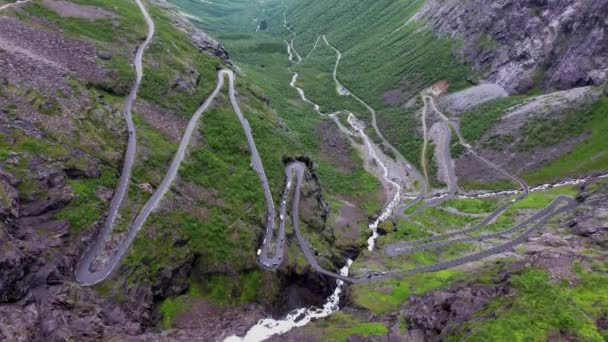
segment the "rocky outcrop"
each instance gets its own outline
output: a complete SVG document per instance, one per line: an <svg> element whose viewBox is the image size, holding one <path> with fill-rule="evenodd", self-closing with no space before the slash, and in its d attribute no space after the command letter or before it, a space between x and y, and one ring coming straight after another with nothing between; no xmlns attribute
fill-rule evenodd
<svg viewBox="0 0 608 342"><path fill-rule="evenodd" d="M174 24L175 26L188 33L189 37L194 44L199 48L201 52L209 53L218 57L227 65L233 65L227 52L222 45L206 33L195 27L171 5L164 0L154 0L156 5L173 14Z"/></svg>
<svg viewBox="0 0 608 342"><path fill-rule="evenodd" d="M15 187L19 182L19 179L13 175L0 169L0 217L4 217L13 216L17 217L19 212L18 193Z"/></svg>
<svg viewBox="0 0 608 342"><path fill-rule="evenodd" d="M104 80L107 72L95 61L96 51L95 43L82 41L68 38L59 33L28 26L13 18L5 17L0 17L0 49L15 54L25 56L46 67L50 67L65 72L71 72L84 79L95 82L100 82ZM35 74L12 81L10 83L22 83L24 79L35 78L39 75ZM20 66L7 64L7 68L20 69Z"/></svg>
<svg viewBox="0 0 608 342"><path fill-rule="evenodd" d="M14 300L22 297L27 288L26 284L24 284L23 278L27 270L28 259L24 253L19 250L19 249L11 239L4 227L0 227L0 247L1 251L0 256L0 303Z"/></svg>
<svg viewBox="0 0 608 342"><path fill-rule="evenodd" d="M414 296L409 299L404 314L404 316L411 330L418 330L422 331L427 341L439 341L447 330L449 326L470 320L474 313L485 306L493 299L507 291L504 285L489 286L487 285L472 285L470 286L465 286L431 292L423 296Z"/></svg>
<svg viewBox="0 0 608 342"><path fill-rule="evenodd" d="M307 165L307 170L301 190L301 218L308 226L322 230L325 228L325 224L329 213L329 205L325 200L323 194L323 190L316 174L314 162L307 157L299 157L295 159L304 163ZM292 159L288 158L283 161L287 165Z"/></svg>
<svg viewBox="0 0 608 342"><path fill-rule="evenodd" d="M604 248L608 248L608 186L604 185L598 190L593 188L598 185L591 185L591 190L585 189L578 198L581 201L583 201L582 205L578 208L575 219L570 223L569 228L573 233L586 239L592 244Z"/></svg>
<svg viewBox="0 0 608 342"><path fill-rule="evenodd" d="M608 0L591 1L579 0L502 0L489 2L480 0L429 0L413 18L425 22L428 27L441 35L461 39L464 43L460 51L463 58L474 66L475 70L483 77L501 85L511 92L525 92L536 86L541 86L545 89L564 89L589 85L598 85L606 81L608 68L608 20L606 16L608 12Z"/></svg>
<svg viewBox="0 0 608 342"><path fill-rule="evenodd" d="M74 286L72 281L74 268L80 256L81 240L74 236L68 222L57 218L57 213L73 199L74 195L68 179L78 177L99 177L99 161L90 157L81 159L87 163L76 167L63 161L25 155L18 157L29 166L20 173L21 179L6 171L0 162L0 188L1 192L0 211L0 341L35 341L98 340L105 337L121 334L137 334L142 332L143 323L149 322L153 296L132 289L125 294L130 298L134 298L132 305L121 305L119 301L102 297L93 289ZM27 190L19 191L19 182L27 182ZM85 232L83 240L87 240L91 232ZM83 152L73 151L74 156Z"/></svg>

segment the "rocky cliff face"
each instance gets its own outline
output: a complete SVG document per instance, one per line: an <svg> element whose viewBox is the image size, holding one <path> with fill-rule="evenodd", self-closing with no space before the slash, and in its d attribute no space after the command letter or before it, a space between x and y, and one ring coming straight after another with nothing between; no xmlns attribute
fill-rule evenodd
<svg viewBox="0 0 608 342"><path fill-rule="evenodd" d="M463 40L463 45L459 52L465 60L473 65L475 69L482 77L501 85L510 92L525 92L536 86L546 89L565 89L588 85L599 85L607 80L608 62L608 0L588 1L582 0L499 0L490 2L479 0L429 0L413 19L425 21L426 25L440 35Z"/></svg>
<svg viewBox="0 0 608 342"><path fill-rule="evenodd" d="M85 339L106 334L137 332L141 327L139 322L128 319L128 312L110 301L101 297L92 290L75 286L71 282L74 266L78 258L82 241L70 236L70 223L56 217L57 213L75 197L68 179L99 177L99 160L86 156L81 168L77 169L60 160L46 159L15 154L9 160L16 163L25 162L29 164L29 171L23 171L19 177L0 168L0 186L2 197L0 207L0 339L10 341ZM30 184L27 188L20 185L25 183ZM138 311L141 307L135 310L145 315L145 311ZM74 149L75 154L82 153ZM33 187L37 190L29 191Z"/></svg>

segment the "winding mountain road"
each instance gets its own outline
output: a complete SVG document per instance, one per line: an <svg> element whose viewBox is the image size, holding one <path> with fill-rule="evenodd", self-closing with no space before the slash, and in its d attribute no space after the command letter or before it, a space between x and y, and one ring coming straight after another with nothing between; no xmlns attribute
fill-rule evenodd
<svg viewBox="0 0 608 342"><path fill-rule="evenodd" d="M428 109L427 98L423 97L424 106L423 108L421 122L422 120L423 136L423 145L420 160L423 171L424 179L425 177L426 184L430 184L429 181L428 170L427 159L428 139L427 116Z"/></svg>
<svg viewBox="0 0 608 342"><path fill-rule="evenodd" d="M448 180L448 192L434 198L429 198L425 196L423 204L418 207L410 214L405 214L406 208L399 213L401 217L408 219L430 207L435 207L452 198L457 194L458 188L455 171L452 162L450 147L451 136L452 132L448 123L444 121L440 123L439 129L441 130L439 137L439 141L435 151L439 162L443 164ZM424 142L421 157L421 164L423 167L425 180L428 185L427 163L426 158L428 141L428 137L426 120L429 108L427 98L423 97L424 104L421 119L424 131L423 138Z"/></svg>
<svg viewBox="0 0 608 342"><path fill-rule="evenodd" d="M481 222L473 227L445 234L436 235L431 237L420 239L414 241L397 243L385 246L384 253L390 256L395 256L410 252L412 249L411 245L422 244L447 239L458 236L472 233L480 230L492 222L506 210L516 202L527 197L529 193L529 186L524 180L517 176L512 174L490 161L483 157L473 150L472 146L466 142L462 135L458 126L452 122L437 108L433 97L426 95L422 95L425 103L429 102L437 114L442 118L444 123L452 127L456 133L461 144L475 157L489 166L511 179L520 184L522 192L518 197L503 205L498 208ZM422 207L417 209L414 213L418 213ZM455 174L453 174L448 177L455 177ZM443 242L443 245L447 245L447 242ZM452 168L451 172L454 173Z"/></svg>
<svg viewBox="0 0 608 342"><path fill-rule="evenodd" d="M151 41L154 35L154 24L141 0L136 1L148 25L148 33L145 41L138 47L135 59L136 81L126 102L123 112L127 125L129 137L121 178L112 201L106 222L96 241L86 250L76 269L75 276L77 281L84 285L94 285L106 279L118 265L131 246L138 232L172 185L176 177L202 113L206 111L223 88L225 76L229 81L229 95L232 106L240 122L246 136L251 155L251 165L260 178L267 206L267 224L266 237L259 258L261 264L270 268L277 268L281 261L284 253L284 224L280 224L279 233L280 240L273 257L269 256L270 248L274 233L274 204L264 169L254 141L249 123L240 110L236 97L234 72L230 70L222 70L218 72L218 80L216 88L192 116L167 172L161 183L130 225L126 236L120 243L115 253L104 264L100 270L92 271L91 266L104 249L106 240L113 230L115 220L123 200L127 192L136 152L136 132L131 115L131 109L139 88L143 74L142 61L144 51Z"/></svg>
<svg viewBox="0 0 608 342"><path fill-rule="evenodd" d="M175 155L163 180L129 227L126 237L121 241L115 253L106 261L100 270L92 271L91 266L103 249L107 238L112 232L115 220L128 187L136 150L136 132L130 113L143 75L142 61L144 51L154 36L154 24L141 0L136 1L148 25L148 34L145 41L138 47L135 59L136 81L122 111L128 126L129 137L122 174L103 229L95 242L84 254L76 270L76 280L84 285L93 285L106 279L118 265L131 246L138 232L174 182L193 134L201 117L222 90L226 76L229 82L228 91L232 107L245 133L251 156L251 166L258 176L264 193L266 205L266 229L263 242L258 252L258 262L268 269L276 269L282 263L285 250L285 221L289 196L293 192L291 215L292 223L299 245L312 268L319 273L350 283L361 283L453 267L484 258L504 251L523 241L552 217L576 205L576 201L569 197L561 196L531 218L506 231L478 237L471 237L455 240L433 242L459 235L467 234L479 229L505 210L510 203L498 209L476 227L390 247L384 251L389 255L408 253L415 249L422 250L453 243L500 237L513 233L537 220L534 226L511 241L487 250L433 265L385 273L370 273L360 278L350 277L323 269L319 264L299 228L299 207L301 187L307 167L300 162L291 162L285 167L286 184L280 204L278 233L275 234L275 207L268 181L252 133L251 126L239 108L235 88L235 76L232 70L219 70L216 88L192 116ZM376 159L383 170L383 178L396 189L395 194L381 214L370 226L373 232L368 248L373 249L373 241L377 236L376 230L379 223L390 217L401 199L401 186L389 178L389 171L376 154L376 148L364 131L365 125L356 118L353 113L348 113L347 121L354 131L349 133L361 137L372 158ZM408 172L421 181L422 192L409 206L425 198L427 184L421 174L405 160L401 153L386 140L378 128L374 109L342 85L338 79L337 72L342 54L322 35L321 39L336 52L337 57L332 76L342 95L351 96L364 106L371 114L373 127L383 144L393 152L399 162L406 166ZM454 129L463 145L473 154L486 163L522 185L523 193L519 199L528 195L528 187L526 183L475 153L462 137L456 125ZM285 25L294 36L287 44L290 61L300 63L302 59L293 46L295 34L288 26L285 19ZM445 121L446 125L451 123L437 108L432 97L425 96L425 103L429 102L433 108ZM295 87L296 73L291 84L303 97L303 90ZM329 114L337 123L336 113ZM563 206L557 207L558 202L566 202Z"/></svg>
<svg viewBox="0 0 608 342"><path fill-rule="evenodd" d="M297 166L290 165L287 172L288 186L292 181L294 172L298 177L292 209L292 221L298 242L312 268L320 273L350 283L361 283L425 272L430 272L458 266L509 250L526 239L540 228L551 218L576 206L576 201L570 197L560 196L549 205L527 220L507 230L478 237L470 237L433 243L432 242L470 233L479 230L491 222L515 202L515 200L499 208L475 227L452 233L434 236L430 238L388 246L384 249L387 255L394 256L451 244L460 242L475 241L507 236L536 221L539 221L525 232L508 242L483 251L447 261L403 271L369 273L365 277L355 278L341 275L324 269L319 265L299 229L298 215L299 189L304 170L303 165ZM445 163L449 181L447 195L424 204L416 210L414 214L430 206L435 206L457 194L457 187L455 171L451 164L449 143L452 126L462 144L476 157L494 169L520 184L523 192L516 200L525 198L529 191L528 183L518 177L513 175L476 153L462 136L457 125L453 124L437 107L432 96L424 95L423 99L425 104L423 116L427 113L429 104L444 121L441 127L446 143L440 146L440 157ZM424 199L428 185L425 177L407 162L400 152L385 139L377 126L376 113L373 108L342 85L338 78L337 73L342 56L341 52L329 43L325 35L319 35L308 57L322 39L327 46L334 50L337 56L332 75L340 95L353 97L368 110L372 118L372 126L384 145L390 149L399 161L405 163L407 169L421 184L421 192L413 201L406 203L401 209L401 213ZM397 194L374 224L377 229L377 223L389 217L392 212L390 208L399 202L401 187L388 178L386 168L382 163L385 179L395 186ZM362 137L370 152L374 151L371 141L364 132L364 126L356 118L353 113L349 113L348 122L358 135ZM295 33L287 24L285 17L284 24L293 37L287 45L289 60L296 64L302 62L293 45ZM302 89L296 87L297 73L295 73L290 85L298 90L303 100L314 105L316 111L320 113L318 105L306 98ZM372 241L378 236L374 225L369 225L373 232ZM427 242L431 243L413 248L413 244L422 244ZM556 208L559 202L566 202L563 206ZM368 248L373 249L373 244L368 242ZM284 213L286 209L282 208L280 212ZM290 190L286 189L284 196ZM294 54L298 59L294 60Z"/></svg>
<svg viewBox="0 0 608 342"><path fill-rule="evenodd" d="M536 221L532 227L510 241L486 250L468 255L459 258L438 263L431 265L418 267L413 269L388 272L372 272L358 278L350 277L327 270L320 266L299 228L299 207L301 186L306 167L303 163L295 161L288 164L286 168L286 188L284 194L286 195L291 192L295 174L296 178L291 211L292 215L292 224L299 244L308 262L315 271L321 274L338 279L344 282L354 284L361 284L384 279L399 278L409 275L427 272L432 272L455 267L486 258L490 256L505 252L523 242L530 236L541 228L549 220L555 216L572 209L578 204L571 196L559 196L549 205L527 220L507 230L488 235L458 240L444 241L432 245L416 247L401 254L438 247L458 242L480 241L486 239L503 237L512 234ZM286 213L286 201L282 201L281 213Z"/></svg>
<svg viewBox="0 0 608 342"><path fill-rule="evenodd" d="M271 193L262 163L254 141L249 123L240 110L236 97L235 84L235 77L232 70L219 70L218 75L218 80L216 88L194 114L190 120L177 151L163 180L157 189L146 203L129 228L127 236L120 244L116 252L105 264L102 270L95 272L90 271L90 266L95 258L101 251L104 246L106 235L100 235L93 247L86 252L76 271L76 277L79 282L86 285L92 285L102 281L107 278L119 263L121 259L126 253L140 230L149 216L158 205L175 180L180 166L185 157L186 151L202 115L210 106L223 88L225 78L228 77L229 83L229 95L232 107L240 122L247 139L250 150L252 161L251 165L258 175L265 195L268 219L267 223L267 239L263 249L266 254L272 239L268 237L272 235L274 228L274 206ZM282 259L284 240L284 229L282 224L279 232L281 243L275 257L267 257L265 253L260 256L260 261L263 265L271 267Z"/></svg>
<svg viewBox="0 0 608 342"><path fill-rule="evenodd" d="M144 51L152 40L155 32L155 28L154 23L141 0L135 0L146 22L148 28L148 32L145 40L137 49L134 64L136 72L136 80L126 101L123 110L123 115L127 124L128 135L129 135L122 171L118 186L112 199L105 224L95 243L86 251L76 270L76 280L83 284L92 285L101 281L108 277L111 272L116 266L119 260L112 258L103 270L94 273L90 271L90 267L97 255L99 255L105 244L105 239L112 232L116 218L128 189L133 165L135 158L137 146L136 130L132 118L131 110L139 89L143 75L143 68L142 63ZM120 255L118 259L127 251L121 244L117 253ZM131 229L128 234L131 235Z"/></svg>
<svg viewBox="0 0 608 342"><path fill-rule="evenodd" d="M504 230L494 233L470 237L433 242L425 244L413 246L403 247L397 250L395 249L385 249L385 254L391 256L404 255L440 247L458 243L462 243L482 241L490 239L505 237L514 233L526 226L541 219L554 211L558 203L567 199L573 199L568 196L560 196L553 201L547 206L530 217L509 229ZM440 238L447 238L474 232L484 227L486 224L480 224L473 229L462 231L452 235L448 234L433 237L433 239L426 241L434 241ZM484 221L486 223L490 221L486 218ZM419 239L418 243L422 242Z"/></svg>

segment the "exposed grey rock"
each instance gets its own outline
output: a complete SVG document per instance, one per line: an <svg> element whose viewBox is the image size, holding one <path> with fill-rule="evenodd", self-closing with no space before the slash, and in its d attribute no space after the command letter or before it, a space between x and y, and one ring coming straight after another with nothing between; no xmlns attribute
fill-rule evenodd
<svg viewBox="0 0 608 342"><path fill-rule="evenodd" d="M19 180L14 176L0 169L0 218L9 216L13 216L17 217L19 214L19 204L18 193L14 186L16 186Z"/></svg>
<svg viewBox="0 0 608 342"><path fill-rule="evenodd" d="M476 71L486 78L505 87L510 92L526 92L537 84L546 89L564 89L589 85L598 85L607 80L606 72L608 65L608 22L608 0L587 1L583 0L526 1L516 0L497 0L490 3L482 0L430 0L424 5L414 18L425 21L427 26L441 35L462 39L464 44L460 52L464 59L473 64Z"/></svg>
<svg viewBox="0 0 608 342"><path fill-rule="evenodd" d="M63 187L59 188L52 188L48 190L46 198L32 202L22 203L20 215L28 217L32 216L36 216L52 210L59 209L69 203L74 195L69 187Z"/></svg>
<svg viewBox="0 0 608 342"><path fill-rule="evenodd" d="M448 94L447 96L441 97L438 101L439 106L446 109L450 114L459 114L468 110L473 107L498 98L508 96L508 94L501 86L494 84L486 83L457 92Z"/></svg>
<svg viewBox="0 0 608 342"><path fill-rule="evenodd" d="M149 183L140 183L142 184L138 184L138 188L145 192L149 194L153 194L154 193L154 189L152 185Z"/></svg>
<svg viewBox="0 0 608 342"><path fill-rule="evenodd" d="M113 53L110 51L97 51L97 57L103 60L111 60L113 56Z"/></svg>
<svg viewBox="0 0 608 342"><path fill-rule="evenodd" d="M39 316L35 303L29 302L12 304L8 305L0 305L0 339L8 341L22 342L26 342L39 340L39 335L37 327Z"/></svg>
<svg viewBox="0 0 608 342"><path fill-rule="evenodd" d="M196 70L192 69L183 74L177 75L173 80L171 87L176 90L180 92L184 92L190 94L194 94L198 85L200 81L200 74Z"/></svg>
<svg viewBox="0 0 608 342"><path fill-rule="evenodd" d="M131 287L125 291L127 306L99 296L93 289L73 286L71 281L74 267L80 255L80 242L70 238L69 223L55 218L56 211L66 205L72 199L72 192L66 181L67 175L61 163L39 159L30 161L27 177L38 179L39 190L25 196L12 187L20 181L10 174L0 170L0 186L10 188L11 198L25 198L24 204L0 213L0 341L36 341L99 340L119 334L136 335L142 333L142 322L150 324L150 314L154 298L151 290ZM94 174L96 162L84 167Z"/></svg>
<svg viewBox="0 0 608 342"><path fill-rule="evenodd" d="M199 48L201 52L205 52L216 56L223 60L227 65L233 65L227 52L222 45L206 33L193 26L189 21L175 10L175 8L164 0L153 0L157 5L164 8L167 12L171 12L173 14L174 24L179 28L187 32L192 42Z"/></svg>
<svg viewBox="0 0 608 342"><path fill-rule="evenodd" d="M3 16L0 20L0 38L2 49L25 56L40 64L40 70L28 75L28 70L21 65L9 64L3 65L2 58L9 58L11 54L0 56L0 69L12 84L22 84L31 79L37 84L36 80L42 75L47 75L50 71L44 69L53 69L61 76L69 71L82 78L93 81L102 81L106 75L105 70L95 62L96 48L93 43L79 40L70 39L59 33L26 25L17 19ZM23 75L16 78L12 75L19 73ZM57 87L55 83L50 86ZM5 65L7 70L2 70Z"/></svg>
<svg viewBox="0 0 608 342"><path fill-rule="evenodd" d="M585 192L580 196L585 200L577 211L575 219L570 224L570 229L575 234L589 239L592 243L600 246L604 248L608 248L608 188L604 186L604 188L590 193Z"/></svg>
<svg viewBox="0 0 608 342"><path fill-rule="evenodd" d="M506 289L503 285L494 286L482 285L470 285L444 290L439 290L428 293L423 296L415 296L410 298L407 303L404 315L410 329L419 331L415 334L417 339L420 339L420 335L424 332L424 340L431 341L438 341L451 325L457 324L471 319L476 311L484 307L487 303L501 294L505 293Z"/></svg>
<svg viewBox="0 0 608 342"><path fill-rule="evenodd" d="M23 296L29 290L23 280L26 270L28 260L24 253L22 253L9 236L4 225L0 222L0 303L17 300Z"/></svg>

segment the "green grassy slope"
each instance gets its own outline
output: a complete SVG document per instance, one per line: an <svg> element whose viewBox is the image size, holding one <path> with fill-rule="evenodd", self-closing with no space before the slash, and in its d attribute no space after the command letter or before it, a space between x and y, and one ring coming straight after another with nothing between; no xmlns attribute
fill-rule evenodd
<svg viewBox="0 0 608 342"><path fill-rule="evenodd" d="M412 97L419 91L436 81L443 79L449 80L453 89L460 89L466 86L465 78L469 73L469 68L459 62L453 52L456 42L439 39L432 33L422 28L420 23L408 21L416 11L424 2L419 0L401 1L318 1L288 1L287 19L298 34L296 45L306 52L320 34L326 34L330 42L343 52L344 59L339 73L345 85L377 108L382 106L382 94L386 91L400 87Z"/></svg>
<svg viewBox="0 0 608 342"><path fill-rule="evenodd" d="M532 268L513 276L510 282L514 289L510 295L501 297L492 302L488 308L480 311L475 319L459 327L447 341L478 341L482 340L505 341L515 341L524 340L539 341L554 339L560 340L564 338L585 341L605 341L608 332L600 328L597 323L605 313L608 307L608 290L605 264L595 264L592 270L584 269L578 264L573 267L578 281L573 285L569 285L565 279L560 282L552 281L547 271Z"/></svg>
<svg viewBox="0 0 608 342"><path fill-rule="evenodd" d="M422 140L418 131L419 123L412 120L412 110L405 111L396 105L388 105L383 101L384 92L398 89L401 104L435 81L445 79L449 80L453 89L460 89L466 86L466 77L470 75L470 68L459 62L454 53L459 42L440 39L416 22L406 23L421 5L423 1L284 1L272 0L253 2L216 1L212 4L183 0L173 0L182 10L197 17L196 24L224 43L236 61L262 69L264 82L272 82L270 78L279 79L278 73L285 72L272 67L279 63L286 69L286 54L283 40L290 39L290 34L283 27L283 11L289 24L298 33L294 44L302 56L306 56L320 34L326 34L330 42L343 52L343 57L337 76L346 86L378 110L379 124L388 139L408 158L415 163L419 162L420 147ZM369 114L347 98L340 98L332 88L330 73L335 61L335 54L323 44L319 44L318 49L302 64L294 68L301 73L299 86L303 86L310 99L330 109L339 108L353 109L364 120ZM267 32L255 32L254 18L265 18L269 24Z"/></svg>
<svg viewBox="0 0 608 342"><path fill-rule="evenodd" d="M248 274L257 267L256 253L265 215L263 197L258 178L249 165L249 154L242 129L227 99L225 88L213 107L203 115L199 129L200 139L196 139L180 171L180 180L140 232L121 269L127 280L115 278L100 286L101 293L121 294L124 286L135 287L148 283L155 284L161 273L198 260L194 271L198 276L189 280L200 286L203 297L215 300L210 273ZM108 162L99 179L77 179L69 182L77 197L56 215L71 222L71 230L76 240L81 232L95 228L108 206L97 194L101 187L114 189L119 174L125 140L121 110L135 75L131 65L133 50L146 34L146 27L135 2L119 1L76 0L80 4L97 6L118 14L114 19L87 20L74 18L62 18L38 1L23 6L23 12L16 13L22 21L60 29L69 37L93 42L99 50L113 52L111 61L96 60L112 72L102 84L93 84L77 79L71 80L75 98L88 94L112 110L115 125L96 121L94 115L78 117L78 124L83 126L77 137L64 137L61 143L88 150L84 143L94 141L98 147L94 152ZM218 57L200 52L183 31L175 27L169 12L147 2L147 6L156 26L156 35L144 55L144 75L138 97L175 114L174 120L187 120L215 87L217 80L217 68L226 67ZM312 133L287 129L284 119L277 116L278 107L290 108L282 112L293 118L294 126L313 131L320 118L304 118L300 105L293 107L284 102L279 106L271 106L268 95L258 85L259 78L253 73L237 75L238 101L251 126L274 196L278 197L284 185L284 170L283 157L304 155L319 142ZM138 134L138 152L128 199L125 203L117 229L124 231L149 196L138 185L142 183L159 184L178 144L152 126L142 114L133 112ZM263 276L253 295L249 294L241 301L224 304L239 304L245 301L273 301L274 292L267 289L277 283L276 273ZM52 158L65 158L55 147L28 138L23 147ZM193 73L201 76L192 89L185 90L173 86L175 79ZM343 181L350 175L330 179L337 187L352 191ZM311 230L310 235L318 241L326 241L318 230ZM2 151L2 161L17 147L11 146ZM360 184L379 186L365 178ZM177 282L190 279L173 279ZM27 168L26 163L17 168ZM181 198L180 205L174 205Z"/></svg>
<svg viewBox="0 0 608 342"><path fill-rule="evenodd" d="M571 138L584 135L583 142L577 145L569 152L562 155L537 169L528 171L522 176L531 184L539 184L556 181L570 177L581 177L591 174L605 172L608 168L608 152L605 137L608 131L608 96L603 96L593 103L578 109L565 110L531 118L527 120L515 135L500 135L484 138L494 125L498 123L508 111L517 105L525 102L530 97L522 95L520 96L511 96L489 102L475 107L460 115L460 121L461 131L466 141L473 143L479 143L482 147L497 151L504 151L507 147L514 152L528 152L537 148L544 148L559 144ZM453 155L457 156L459 152L453 144Z"/></svg>
<svg viewBox="0 0 608 342"><path fill-rule="evenodd" d="M574 177L591 173L604 172L608 169L608 144L605 139L608 135L608 96L604 96L589 109L587 117L582 124L582 129L590 133L583 143L576 146L572 151L553 161L546 166L538 170L531 172L524 177L531 183L537 183L557 180L566 177Z"/></svg>
<svg viewBox="0 0 608 342"><path fill-rule="evenodd" d="M303 144L300 154L309 156L320 162L319 149L320 140L315 130L324 119L314 112L311 106L301 101L296 91L289 86L292 75L290 71L284 40L286 36L282 21L283 5L278 1L240 2L219 1L212 4L180 0L172 1L183 11L200 18L192 23L210 33L224 45L247 79L253 80L256 84L255 89L269 98L273 110L281 119L294 137ZM305 64L293 68L301 68L302 77L297 84L301 86L316 85L311 91L317 94L312 100L326 106L328 111L341 108L362 111L362 108L347 98L340 99L330 94L335 90L330 73L336 58L329 49L320 49L320 56L314 57L322 62L321 67ZM369 184L369 176L364 172L352 174L345 174L336 171L332 160L320 167L322 185L327 189L332 189L334 194L344 194L349 195L358 190L350 184ZM255 32L256 25L243 25L258 17L268 20L268 32ZM319 89L315 80L324 86ZM378 188L378 183L371 188Z"/></svg>

